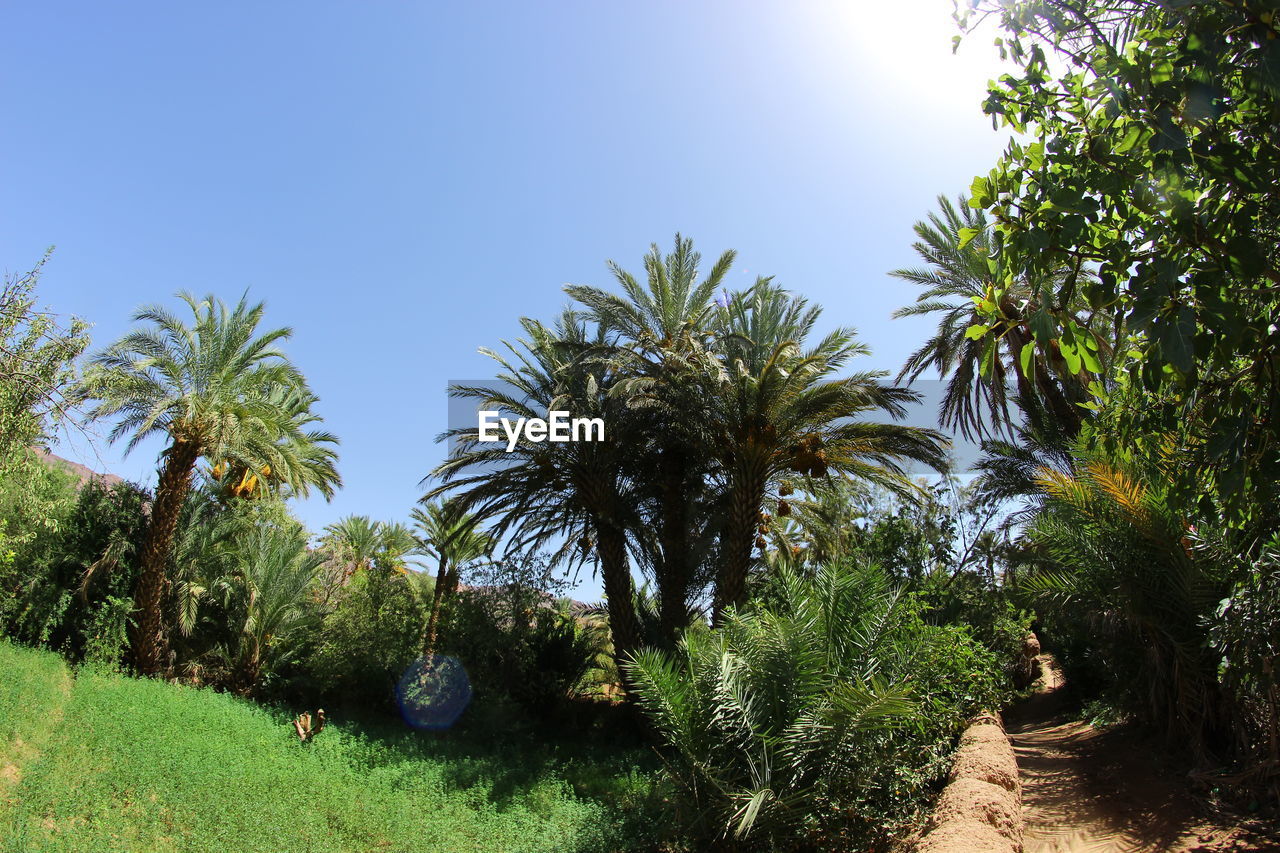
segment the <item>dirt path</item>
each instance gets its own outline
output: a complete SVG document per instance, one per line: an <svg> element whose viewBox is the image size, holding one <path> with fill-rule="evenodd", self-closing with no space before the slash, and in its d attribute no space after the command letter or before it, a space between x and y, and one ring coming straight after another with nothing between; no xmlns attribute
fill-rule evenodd
<svg viewBox="0 0 1280 853"><path fill-rule="evenodd" d="M1006 714L1006 728L1017 755L1023 789L1026 853L1170 851L1174 853L1215 853L1280 850L1280 840L1234 824L1229 817L1211 815L1187 790L1184 771L1163 762L1160 749L1125 727L1103 732L1074 718L1062 697L1062 675L1051 655L1039 657L1044 689Z"/></svg>

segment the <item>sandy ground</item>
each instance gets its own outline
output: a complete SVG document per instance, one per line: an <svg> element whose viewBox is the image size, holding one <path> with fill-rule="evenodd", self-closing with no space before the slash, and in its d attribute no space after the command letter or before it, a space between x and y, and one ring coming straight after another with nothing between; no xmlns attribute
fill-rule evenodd
<svg viewBox="0 0 1280 853"><path fill-rule="evenodd" d="M1170 851L1174 853L1225 853L1231 851L1280 851L1280 836L1266 834L1265 828L1247 826L1230 814L1213 814L1189 792L1184 771L1166 762L1157 747L1124 727L1102 732L1072 717L1062 697L1063 678L1051 655L1039 657L1044 690L1008 712L1005 723L1017 757L1023 789L1024 837L1025 853L1074 853L1086 851Z"/></svg>

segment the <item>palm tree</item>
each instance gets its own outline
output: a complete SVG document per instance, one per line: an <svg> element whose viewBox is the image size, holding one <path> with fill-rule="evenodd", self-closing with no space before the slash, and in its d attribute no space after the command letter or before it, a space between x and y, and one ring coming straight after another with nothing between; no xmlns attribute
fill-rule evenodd
<svg viewBox="0 0 1280 853"><path fill-rule="evenodd" d="M912 653L920 638L911 634L903 599L877 568L835 564L819 567L812 579L782 567L772 579L768 603L728 613L722 630L686 632L673 655L647 648L627 664L641 708L673 753L668 768L708 836L759 841L758 849L789 849L815 802L829 803L858 783L858 758L870 738L904 721L915 709L909 681L918 673Z"/></svg>
<svg viewBox="0 0 1280 853"><path fill-rule="evenodd" d="M221 598L235 633L231 642L222 654L231 668L236 689L243 694L250 694L257 688L264 666L275 652L289 641L291 632L306 623L315 614L308 606L308 593L324 560L324 554L309 549L300 529L285 530L269 524L258 524L230 546L232 570L217 581L211 592Z"/></svg>
<svg viewBox="0 0 1280 853"><path fill-rule="evenodd" d="M489 536L476 528L477 519L459 510L457 504L451 501L433 501L425 503L425 508L415 508L412 513L418 542L418 552L437 559L437 570L429 618L423 641L423 655L429 665L437 647L440 618L444 600L456 592L459 584L461 567L488 554L496 544Z"/></svg>
<svg viewBox="0 0 1280 853"><path fill-rule="evenodd" d="M673 252L664 257L655 243L643 260L647 278L643 284L613 261L608 264L622 292L621 296L595 287L567 286L565 292L586 307L588 316L612 335L602 358L620 378L614 392L625 398L640 420L635 431L635 454L634 476L646 493L643 500L658 544L649 556L658 588L665 646L672 646L680 631L688 626L690 597L698 564L708 556L714 534L707 523L716 516L705 511L710 458L703 450L711 380L720 369L711 350L711 320L717 306L714 300L736 256L732 250L723 253L705 278L698 278L701 256L693 250L693 242L676 234Z"/></svg>
<svg viewBox="0 0 1280 853"><path fill-rule="evenodd" d="M1181 513L1168 473L1179 464L1171 450L1154 460L1123 452L1110 453L1102 449L1078 450L1071 473L1042 468L1035 479L1042 494L1041 508L1026 529L1040 562L1018 582L1020 589L1033 597L1051 628L1085 637L1123 694L1129 698L1143 717L1203 758L1223 727L1217 674L1222 658L1211 651L1207 629L1230 587L1221 564L1194 548L1192 522Z"/></svg>
<svg viewBox="0 0 1280 853"><path fill-rule="evenodd" d="M719 463L726 509L713 618L719 624L726 608L744 601L753 545L765 549L763 506L772 487L791 474L820 478L832 471L900 491L909 488L901 461L908 458L943 469L945 438L935 431L857 419L868 412L881 411L896 419L905 415L904 404L917 398L913 391L879 384L884 372L862 372L838 379L829 378L852 357L869 352L850 329L836 329L811 348L803 348L820 315L821 310L763 279L748 291L735 295L718 319L716 329L726 370L714 399L716 411L712 447Z"/></svg>
<svg viewBox="0 0 1280 853"><path fill-rule="evenodd" d="M509 356L482 349L500 365L497 384L450 386L450 395L474 401L481 410L501 410L509 417L544 417L549 410L568 410L581 417L602 417L609 428L604 441L551 443L519 442L509 454L504 443L480 443L476 426L454 428L441 437L457 442L449 456L424 482L437 477L441 483L428 491L424 501L453 493L459 511L492 521L491 534L498 541L511 534L510 548L531 551L555 541L562 543L558 558L580 561L595 553L603 581L616 655L621 659L635 648L639 635L633 607L633 583L630 571L628 531L638 529L638 498L633 484L623 475L627 449L622 435L628 416L625 402L610 394L613 378L605 371L594 369L579 356L586 350L605 345L604 333L588 334L585 324L572 312L565 312L553 329L528 318L521 321L528 338L507 345Z"/></svg>
<svg viewBox="0 0 1280 853"><path fill-rule="evenodd" d="M198 301L188 293L178 294L193 314L190 326L161 305L141 308L132 319L150 326L133 330L94 358L80 389L81 397L97 401L88 412L89 419L119 418L108 437L113 441L129 434L128 452L150 435L163 434L168 440L140 561L140 573L135 594L134 658L140 673L156 675L166 665L167 649L162 615L166 576L174 534L196 465L201 458L258 471L270 470L284 485L303 495L314 485L327 495L339 482L334 469L307 465L314 457L315 435L303 429L306 420L282 402L292 392L307 393L304 377L277 346L292 333L287 327L258 333L265 305L241 299L232 309L212 295Z"/></svg>
<svg viewBox="0 0 1280 853"><path fill-rule="evenodd" d="M1021 403L1040 403L1070 436L1078 433L1085 414L1078 404L1086 400L1089 382L1099 377L1112 349L1105 333L1110 331L1111 315L1106 311L1091 311L1075 286L1067 305L1053 305L1054 294L1090 278L1089 271L1065 264L1043 280L1020 279L996 306L1001 321L985 335L969 333L976 326L986 329L992 322L977 310L980 303L991 301L995 286L1009 277L995 248L994 236L984 213L969 206L963 195L955 203L941 195L938 200L940 210L914 226L919 239L912 245L927 266L895 270L889 274L925 288L914 304L897 310L893 317L941 315L936 334L909 356L897 378L913 381L932 369L948 381L938 420L944 427L957 428L967 438L1006 434L1016 423L1010 412L1009 381L1014 380ZM1085 332L1085 339L1064 358L1063 338L1047 343L1033 336L1033 325L1065 322Z"/></svg>
<svg viewBox="0 0 1280 853"><path fill-rule="evenodd" d="M383 546L383 525L366 516L349 515L324 528L324 535L321 540L339 566L341 575L337 582L340 586L360 571L370 569Z"/></svg>
<svg viewBox="0 0 1280 853"><path fill-rule="evenodd" d="M378 548L373 561L375 565L386 571L407 576L409 570L409 558L418 551L420 543L414 532L408 525L398 522L382 522L379 526Z"/></svg>

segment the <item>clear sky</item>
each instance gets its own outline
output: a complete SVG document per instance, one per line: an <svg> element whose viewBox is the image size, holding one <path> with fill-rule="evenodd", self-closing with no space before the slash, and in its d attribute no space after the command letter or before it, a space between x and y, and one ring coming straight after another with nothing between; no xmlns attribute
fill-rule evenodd
<svg viewBox="0 0 1280 853"><path fill-rule="evenodd" d="M928 330L928 322L890 321L890 313L916 295L885 272L913 262L911 225L932 210L936 194L961 192L991 167L1004 144L980 109L986 80L1000 73L990 36L969 40L952 56L951 0L722 0L619 2L59 2L6 3L0 13L6 56L0 86L6 128L0 136L0 267L27 270L50 244L58 246L41 283L42 302L92 322L95 348L120 336L137 304L168 300L178 290L266 300L268 324L294 327L289 353L310 379L328 428L340 435L344 490L330 503L313 498L297 510L314 530L350 512L403 521L420 492L418 482L441 457L448 380L493 375L479 348L516 335L518 316L549 317L565 304L564 283L607 284L606 258L635 270L651 241L668 248L676 230L692 238L709 262L727 247L740 252L732 283L745 285L762 273L824 305L829 325L853 325L874 350L862 366L895 370ZM159 444L144 445L124 460L120 448L80 441L59 451L71 458L152 485Z"/></svg>

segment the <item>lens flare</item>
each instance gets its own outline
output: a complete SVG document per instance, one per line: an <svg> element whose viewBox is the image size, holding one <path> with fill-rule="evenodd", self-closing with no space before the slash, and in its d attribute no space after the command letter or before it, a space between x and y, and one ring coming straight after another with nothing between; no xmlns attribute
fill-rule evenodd
<svg viewBox="0 0 1280 853"><path fill-rule="evenodd" d="M451 656L432 655L429 661L426 657L419 657L405 670L396 687L396 696L401 715L407 724L418 729L439 730L448 729L456 722L471 700L472 690L467 673L461 661Z"/></svg>

